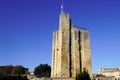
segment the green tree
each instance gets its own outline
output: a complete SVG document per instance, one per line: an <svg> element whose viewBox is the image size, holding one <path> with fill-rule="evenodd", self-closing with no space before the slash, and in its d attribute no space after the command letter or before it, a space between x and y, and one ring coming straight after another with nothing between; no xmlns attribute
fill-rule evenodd
<svg viewBox="0 0 120 80"><path fill-rule="evenodd" d="M12 72L13 66L11 65L7 65L9 66L0 66L0 74L5 75L10 75Z"/></svg>
<svg viewBox="0 0 120 80"><path fill-rule="evenodd" d="M85 68L82 73L81 71L80 73L76 75L76 80L91 80L88 72Z"/></svg>
<svg viewBox="0 0 120 80"><path fill-rule="evenodd" d="M26 70L27 69L22 66L15 66L12 71L13 76L14 75L18 75L25 74Z"/></svg>
<svg viewBox="0 0 120 80"><path fill-rule="evenodd" d="M50 77L51 73L51 67L47 64L40 64L39 66L35 67L34 72L34 74L38 77Z"/></svg>

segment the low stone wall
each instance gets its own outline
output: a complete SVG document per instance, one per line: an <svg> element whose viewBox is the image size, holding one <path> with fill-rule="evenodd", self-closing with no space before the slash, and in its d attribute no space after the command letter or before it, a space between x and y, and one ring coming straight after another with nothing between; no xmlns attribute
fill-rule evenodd
<svg viewBox="0 0 120 80"><path fill-rule="evenodd" d="M50 80L75 80L75 78L53 78Z"/></svg>
<svg viewBox="0 0 120 80"><path fill-rule="evenodd" d="M75 78L33 78L35 79L31 79L34 80L75 80Z"/></svg>
<svg viewBox="0 0 120 80"><path fill-rule="evenodd" d="M35 79L31 79L34 80L53 80L50 78L33 78Z"/></svg>

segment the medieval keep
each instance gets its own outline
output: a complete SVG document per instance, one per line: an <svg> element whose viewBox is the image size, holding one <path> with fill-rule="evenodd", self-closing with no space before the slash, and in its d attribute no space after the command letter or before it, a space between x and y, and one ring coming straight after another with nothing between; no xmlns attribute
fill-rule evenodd
<svg viewBox="0 0 120 80"><path fill-rule="evenodd" d="M61 11L59 22L59 30L55 31L54 33L53 31L53 38L52 55L52 64L51 77L54 78L75 78L76 74L80 72L81 70L82 72L84 68L87 70L91 77L92 73L91 59L90 46L90 38L88 30L84 28L78 28L73 25L69 14L64 12L65 11Z"/></svg>

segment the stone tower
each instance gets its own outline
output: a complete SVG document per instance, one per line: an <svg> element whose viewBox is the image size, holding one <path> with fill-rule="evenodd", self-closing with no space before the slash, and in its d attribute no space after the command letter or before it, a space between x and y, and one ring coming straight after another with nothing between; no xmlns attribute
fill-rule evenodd
<svg viewBox="0 0 120 80"><path fill-rule="evenodd" d="M53 39L52 56L52 64L51 77L54 78L75 78L76 74L83 70L85 67L86 69L90 75L91 77L92 73L91 61L90 46L90 42L89 33L87 29L83 28L76 28L72 23L70 17L68 13L67 14L63 11L61 11L59 22L59 30L55 31L54 33L53 31Z"/></svg>

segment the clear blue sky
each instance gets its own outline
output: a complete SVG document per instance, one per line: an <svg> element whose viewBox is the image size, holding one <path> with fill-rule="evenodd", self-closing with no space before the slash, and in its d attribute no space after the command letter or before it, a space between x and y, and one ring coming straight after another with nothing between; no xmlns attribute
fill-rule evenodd
<svg viewBox="0 0 120 80"><path fill-rule="evenodd" d="M36 67L41 63L47 63L51 66L52 45L52 32L58 29L60 9L61 0L0 0L0 66L3 65L23 65L24 67L28 67L30 71L33 71L35 66ZM93 73L97 72L98 68L105 67L111 68L112 67L119 67L120 65L120 35L120 0L65 0L64 3L65 4L64 9L65 12L69 12L72 19L73 24L77 26L81 26L86 28L88 29L90 33L91 43L91 47L92 63Z"/></svg>

